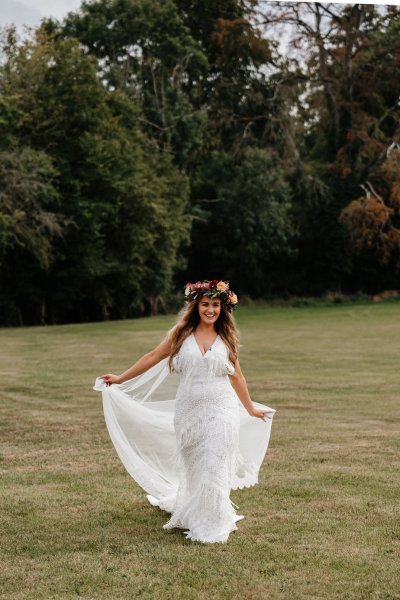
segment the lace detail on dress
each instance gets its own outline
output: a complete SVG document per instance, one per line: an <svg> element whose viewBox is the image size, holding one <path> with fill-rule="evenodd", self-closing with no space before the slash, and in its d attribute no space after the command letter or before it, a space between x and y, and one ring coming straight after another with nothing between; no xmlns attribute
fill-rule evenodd
<svg viewBox="0 0 400 600"><path fill-rule="evenodd" d="M192 333L183 343L179 353L173 359L173 368L182 375L176 399L174 422L177 444L177 468L180 475L179 488L170 520L163 527L167 529L177 527L185 529L188 539L206 542L226 542L231 531L236 529L235 523L238 518L229 496L234 480L238 461L239 421L239 401L227 376L235 371L229 360L226 347L219 335L211 348L203 356Z"/></svg>

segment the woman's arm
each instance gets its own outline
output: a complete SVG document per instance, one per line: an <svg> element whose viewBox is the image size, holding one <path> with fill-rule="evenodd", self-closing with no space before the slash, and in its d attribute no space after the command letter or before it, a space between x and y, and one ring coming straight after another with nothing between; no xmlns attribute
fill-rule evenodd
<svg viewBox="0 0 400 600"><path fill-rule="evenodd" d="M229 376L232 385L244 407L251 416L259 417L265 420L265 418L269 418L267 411L264 411L255 407L254 406L249 394L247 384L240 367L239 360L237 360L235 366L235 373Z"/></svg>
<svg viewBox="0 0 400 600"><path fill-rule="evenodd" d="M113 383L120 384L139 375L140 375L155 365L163 359L169 356L171 349L170 341L166 337L156 348L144 355L129 368L120 375L106 374L101 376L107 386L113 384Z"/></svg>

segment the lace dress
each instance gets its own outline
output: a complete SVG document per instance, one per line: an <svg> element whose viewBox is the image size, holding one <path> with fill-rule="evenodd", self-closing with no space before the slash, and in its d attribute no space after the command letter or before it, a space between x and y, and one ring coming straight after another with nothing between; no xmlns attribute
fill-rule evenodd
<svg viewBox="0 0 400 600"><path fill-rule="evenodd" d="M187 529L187 538L204 542L226 542L231 531L237 528L235 523L238 519L229 497L237 467L240 421L238 399L227 376L235 371L228 359L228 352L219 335L210 350L203 355L192 333L183 343L179 353L173 360L174 369L181 375L181 382L177 391L174 422L178 449L180 454L180 481L176 501L171 518L163 527L167 529L178 527Z"/></svg>
<svg viewBox="0 0 400 600"><path fill-rule="evenodd" d="M187 539L207 543L226 542L231 532L237 529L236 523L244 517L237 514L230 498L231 489L247 487L258 483L258 472L268 445L274 410L257 403L256 407L269 411L270 418L266 422L248 415L237 396L229 380L229 375L234 373L234 368L229 361L228 350L219 335L210 349L203 355L192 333L183 343L179 352L173 359L174 370L179 376L174 400L156 400L155 391L165 390L168 380L166 360L149 372L145 382L142 376L124 384L105 387L99 379L95 388L103 391L103 407L110 436L121 459L130 474L148 493L147 499L152 504L172 514L163 528L168 529L183 528ZM145 389L137 392L144 385Z"/></svg>

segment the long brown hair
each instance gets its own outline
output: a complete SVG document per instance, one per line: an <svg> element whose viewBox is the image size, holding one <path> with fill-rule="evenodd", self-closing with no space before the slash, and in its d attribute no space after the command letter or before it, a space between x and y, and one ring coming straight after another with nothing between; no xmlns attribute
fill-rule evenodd
<svg viewBox="0 0 400 600"><path fill-rule="evenodd" d="M168 363L170 370L173 370L172 363L172 359L179 351L185 339L193 333L200 321L198 306L203 296L200 297L187 303L180 312L178 322L170 331L167 337L171 344L171 351ZM239 334L233 316L221 300L221 312L215 324L215 329L227 347L230 361L235 364L238 356L239 342Z"/></svg>

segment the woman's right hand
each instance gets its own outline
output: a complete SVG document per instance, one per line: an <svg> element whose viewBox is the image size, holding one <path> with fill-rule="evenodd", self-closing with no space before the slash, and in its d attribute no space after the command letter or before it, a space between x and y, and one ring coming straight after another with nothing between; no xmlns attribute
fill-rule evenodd
<svg viewBox="0 0 400 600"><path fill-rule="evenodd" d="M121 383L120 378L120 376L112 374L106 374L101 376L101 379L103 379L106 385L109 386L112 384L119 384Z"/></svg>

